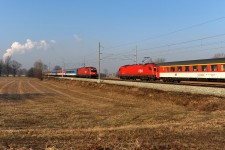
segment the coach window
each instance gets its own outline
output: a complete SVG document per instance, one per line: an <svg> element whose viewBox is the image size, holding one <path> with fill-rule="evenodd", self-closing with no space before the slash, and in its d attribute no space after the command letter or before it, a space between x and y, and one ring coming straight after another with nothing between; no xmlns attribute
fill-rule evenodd
<svg viewBox="0 0 225 150"><path fill-rule="evenodd" d="M164 67L164 72L169 72L168 67Z"/></svg>
<svg viewBox="0 0 225 150"><path fill-rule="evenodd" d="M170 71L173 72L175 72L175 67L171 67Z"/></svg>
<svg viewBox="0 0 225 150"><path fill-rule="evenodd" d="M166 67L166 72L169 72L169 67Z"/></svg>
<svg viewBox="0 0 225 150"><path fill-rule="evenodd" d="M150 70L152 70L152 68L150 67L147 68Z"/></svg>
<svg viewBox="0 0 225 150"><path fill-rule="evenodd" d="M211 65L211 71L217 71L218 70L218 66L216 65Z"/></svg>
<svg viewBox="0 0 225 150"><path fill-rule="evenodd" d="M225 65L223 65L225 64L221 65L221 71L225 71Z"/></svg>
<svg viewBox="0 0 225 150"><path fill-rule="evenodd" d="M208 66L204 65L202 66L201 67L202 72L203 71L207 71L207 67Z"/></svg>
<svg viewBox="0 0 225 150"><path fill-rule="evenodd" d="M189 72L190 71L190 67L189 66L185 66L185 72Z"/></svg>
<svg viewBox="0 0 225 150"><path fill-rule="evenodd" d="M182 72L182 66L178 66L177 69L178 72Z"/></svg>
<svg viewBox="0 0 225 150"><path fill-rule="evenodd" d="M193 66L192 70L193 68L193 71L198 71L198 66Z"/></svg>

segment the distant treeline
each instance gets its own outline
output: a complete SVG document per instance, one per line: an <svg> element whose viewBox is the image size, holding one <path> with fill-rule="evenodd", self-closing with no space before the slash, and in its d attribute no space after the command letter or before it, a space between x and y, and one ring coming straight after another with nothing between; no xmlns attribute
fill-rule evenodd
<svg viewBox="0 0 225 150"><path fill-rule="evenodd" d="M42 76L42 72L47 69L47 66L44 64L43 64L41 60L39 60L35 62L33 68L32 66L29 70L22 68L24 69L20 68L23 66L20 63L14 60L11 60L11 57L8 57L8 58L4 60L0 60L0 76L7 76L5 77L14 76L24 76L40 78L41 80Z"/></svg>

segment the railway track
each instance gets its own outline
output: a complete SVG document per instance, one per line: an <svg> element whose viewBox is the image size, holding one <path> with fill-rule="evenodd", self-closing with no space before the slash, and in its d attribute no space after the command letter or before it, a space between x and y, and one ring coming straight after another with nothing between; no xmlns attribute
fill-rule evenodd
<svg viewBox="0 0 225 150"><path fill-rule="evenodd" d="M225 88L225 83L223 82L208 82L192 81L182 81L179 83L175 82L175 83L168 82L158 81L149 81L133 80L121 80L117 78L105 78L102 80L109 80L120 81L135 82L151 83L158 84L167 84L176 85L191 86L209 87L224 88Z"/></svg>

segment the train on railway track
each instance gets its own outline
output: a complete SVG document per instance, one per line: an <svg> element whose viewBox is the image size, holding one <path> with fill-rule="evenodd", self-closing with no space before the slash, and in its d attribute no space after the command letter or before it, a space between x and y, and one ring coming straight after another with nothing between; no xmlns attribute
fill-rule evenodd
<svg viewBox="0 0 225 150"><path fill-rule="evenodd" d="M84 67L80 68L74 69L56 70L53 70L44 74L47 76L56 76L71 77L89 78L97 78L98 75L97 70L95 67Z"/></svg>
<svg viewBox="0 0 225 150"><path fill-rule="evenodd" d="M214 58L212 59L204 59L194 60L184 61L168 62L156 64L152 63L144 64L138 64L121 66L118 72L118 76L120 79L133 80L139 79L142 80L149 80L147 81L156 80L161 80L165 82L170 82L191 81L225 81L225 58Z"/></svg>
<svg viewBox="0 0 225 150"><path fill-rule="evenodd" d="M159 63L157 64L153 63L141 64L125 65L120 67L117 73L118 77L123 80L133 80L152 81L161 80L165 82L169 82L192 81L225 81L225 58L214 58L212 59L201 59L197 60L179 61ZM97 78L98 74L96 67L85 67L76 69L57 70L53 70L45 75L52 76L59 76L78 77L93 78Z"/></svg>

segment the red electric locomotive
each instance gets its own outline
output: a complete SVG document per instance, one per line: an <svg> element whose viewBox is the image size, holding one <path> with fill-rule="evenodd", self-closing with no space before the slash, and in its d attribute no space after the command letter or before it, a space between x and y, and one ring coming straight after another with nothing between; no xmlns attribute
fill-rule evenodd
<svg viewBox="0 0 225 150"><path fill-rule="evenodd" d="M150 63L146 64L139 64L129 65L121 66L118 72L118 77L121 79L130 79L134 80L138 79L143 80L154 80L156 79L157 69L155 64L153 63Z"/></svg>
<svg viewBox="0 0 225 150"><path fill-rule="evenodd" d="M82 68L78 68L77 73L78 77L93 78L97 78L98 74L97 73L97 69L93 67L84 67Z"/></svg>

